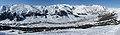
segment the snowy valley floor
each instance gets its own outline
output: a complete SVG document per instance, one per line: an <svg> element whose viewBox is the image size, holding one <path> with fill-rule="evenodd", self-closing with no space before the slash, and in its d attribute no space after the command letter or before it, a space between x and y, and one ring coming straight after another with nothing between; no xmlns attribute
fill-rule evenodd
<svg viewBox="0 0 120 35"><path fill-rule="evenodd" d="M94 27L86 29L68 29L60 30L46 31L41 32L29 33L23 33L23 31L15 30L13 31L15 32L9 32L13 30L0 31L1 33L0 34L5 35L119 35L120 31L119 28L120 30L120 24L118 25L114 25L100 26Z"/></svg>

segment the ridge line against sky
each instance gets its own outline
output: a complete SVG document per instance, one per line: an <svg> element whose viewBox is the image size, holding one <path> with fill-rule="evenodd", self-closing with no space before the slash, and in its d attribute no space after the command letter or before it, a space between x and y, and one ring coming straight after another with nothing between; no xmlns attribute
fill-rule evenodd
<svg viewBox="0 0 120 35"><path fill-rule="evenodd" d="M21 4L34 5L38 5L45 6L59 4L66 4L75 5L79 5L83 4L84 5L89 5L87 6L92 5L99 5L113 8L120 8L120 3L119 5L120 1L120 0L0 0L0 5L8 5Z"/></svg>

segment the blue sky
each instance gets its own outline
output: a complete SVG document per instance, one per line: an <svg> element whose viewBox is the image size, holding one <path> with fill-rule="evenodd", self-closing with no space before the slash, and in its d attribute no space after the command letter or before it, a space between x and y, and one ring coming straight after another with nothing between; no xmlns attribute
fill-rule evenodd
<svg viewBox="0 0 120 35"><path fill-rule="evenodd" d="M86 5L91 5L95 4L96 5L100 5L108 7L116 8L120 8L120 0L0 0L0 5L7 5L18 4L22 4L35 5L39 5L44 6L58 4L64 4L77 5L83 4Z"/></svg>

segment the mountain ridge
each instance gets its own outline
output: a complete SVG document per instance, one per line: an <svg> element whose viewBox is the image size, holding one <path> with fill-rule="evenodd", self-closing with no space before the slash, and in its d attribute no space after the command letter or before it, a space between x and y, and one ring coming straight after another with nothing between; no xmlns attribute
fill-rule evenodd
<svg viewBox="0 0 120 35"><path fill-rule="evenodd" d="M70 22L74 23L71 25L77 25L75 24L81 25L82 23L82 25L91 23L94 24L94 22L98 21L102 21L110 19L114 19L113 18L116 19L116 12L113 10L109 8L103 7L105 6L95 5L91 6L79 5L75 5L61 4L46 6L34 6L22 4L15 4L17 5L2 6L0 6L0 23L5 24L3 23L10 24L14 24L12 23L21 24L27 23L28 24L39 22L39 23L37 24L42 26L41 24L45 25L46 24L47 26L46 22L48 22L48 26L50 25L49 23L54 23L58 24L61 23L65 23L65 25L68 21L70 24ZM45 23L40 23L40 22L44 22ZM111 17L112 18L110 18L107 17ZM108 19L107 19L105 18L109 18ZM85 23L86 22L88 23ZM54 24L53 25L54 27Z"/></svg>

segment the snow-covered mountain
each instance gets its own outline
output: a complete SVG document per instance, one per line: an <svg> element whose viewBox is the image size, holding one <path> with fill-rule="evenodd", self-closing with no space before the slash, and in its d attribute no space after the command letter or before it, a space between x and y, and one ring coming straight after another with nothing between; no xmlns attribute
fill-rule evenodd
<svg viewBox="0 0 120 35"><path fill-rule="evenodd" d="M88 6L82 5L76 5L60 4L48 6L36 6L21 4L15 4L17 5L12 5L0 6L0 21L1 25L10 26L19 26L23 27L25 24L25 28L26 26L29 27L56 27L63 26L61 27L66 26L74 26L78 25L93 24L98 23L98 22L107 20L112 19L117 19L117 15L116 11L110 8L107 8L103 6L97 5Z"/></svg>
<svg viewBox="0 0 120 35"><path fill-rule="evenodd" d="M0 28L1 32L0 30L0 35L4 33L5 33L5 35L11 34L20 35L119 35L120 18L119 14L120 12L120 8L108 8L103 6L97 5L88 6L82 5L75 5L61 4L46 6L39 6L29 5L21 4L18 4L14 5L10 5L0 6ZM30 33L32 32L38 32L36 33ZM40 31L45 31L43 32ZM108 26L105 26L106 25ZM81 28L83 29L80 29ZM86 29L87 28L89 29ZM23 31L20 31L21 30Z"/></svg>

